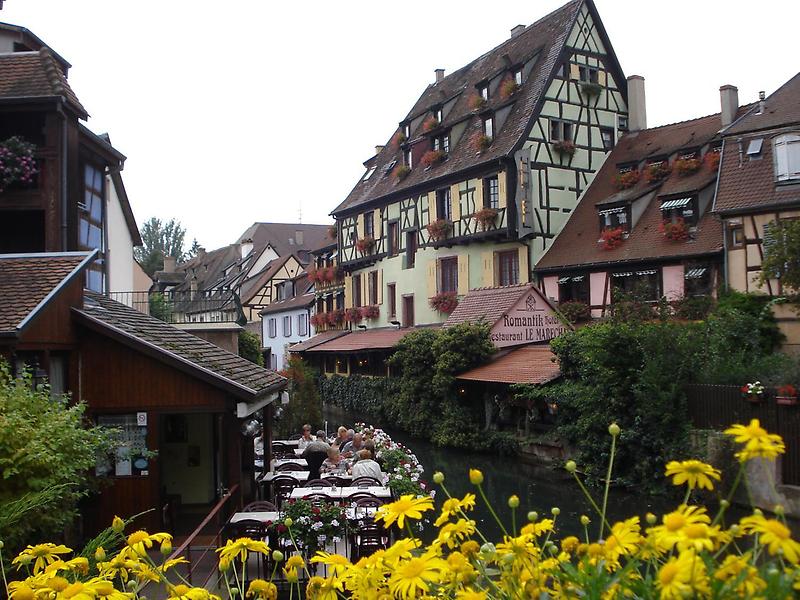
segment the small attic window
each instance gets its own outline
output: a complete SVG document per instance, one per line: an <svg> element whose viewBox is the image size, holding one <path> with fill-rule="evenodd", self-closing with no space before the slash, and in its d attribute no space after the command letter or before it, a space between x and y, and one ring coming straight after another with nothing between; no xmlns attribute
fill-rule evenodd
<svg viewBox="0 0 800 600"><path fill-rule="evenodd" d="M624 115L618 115L617 118L617 124L618 130L623 131L627 131L628 129L628 117Z"/></svg>
<svg viewBox="0 0 800 600"><path fill-rule="evenodd" d="M388 163L384 169L384 173L387 174L391 173L391 172L394 168L396 166L397 162L398 161L394 160L389 163Z"/></svg>
<svg viewBox="0 0 800 600"><path fill-rule="evenodd" d="M521 68L519 68L514 71L514 80L518 86L521 86L523 81L523 73Z"/></svg>
<svg viewBox="0 0 800 600"><path fill-rule="evenodd" d="M580 81L588 83L599 83L599 71L597 68L591 67L584 65L579 65L579 77Z"/></svg>
<svg viewBox="0 0 800 600"><path fill-rule="evenodd" d="M621 174L627 173L632 171L637 168L637 164L635 163L624 163L626 164L622 164L618 165L618 173Z"/></svg>
<svg viewBox="0 0 800 600"><path fill-rule="evenodd" d="M449 153L450 146L449 145L450 137L449 139L449 134L443 134L433 138L433 150L438 151L444 152L445 154Z"/></svg>
<svg viewBox="0 0 800 600"><path fill-rule="evenodd" d="M483 83L478 86L478 91L480 96L484 101L488 101L489 99L489 87L488 83Z"/></svg>
<svg viewBox="0 0 800 600"><path fill-rule="evenodd" d="M366 181L370 179L370 178L374 173L377 167L373 166L374 167L369 168L364 177L363 176L363 181Z"/></svg>
<svg viewBox="0 0 800 600"><path fill-rule="evenodd" d="M442 108L440 107L436 107L432 110L432 114L434 118L437 122L441 124L442 122Z"/></svg>
<svg viewBox="0 0 800 600"><path fill-rule="evenodd" d="M402 130L404 135L406 139L410 139L411 127L409 123L406 123L402 125Z"/></svg>
<svg viewBox="0 0 800 600"><path fill-rule="evenodd" d="M410 168L408 169L413 168L412 161L412 154L411 149L405 149L403 153L403 157L404 165Z"/></svg>
<svg viewBox="0 0 800 600"><path fill-rule="evenodd" d="M761 158L761 155L763 143L763 138L757 138L749 141L747 148L746 154L750 160L759 159Z"/></svg>

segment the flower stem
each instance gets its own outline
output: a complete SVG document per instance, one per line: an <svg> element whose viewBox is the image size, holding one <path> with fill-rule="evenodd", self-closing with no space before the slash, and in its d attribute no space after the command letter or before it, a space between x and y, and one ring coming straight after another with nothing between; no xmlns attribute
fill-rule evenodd
<svg viewBox="0 0 800 600"><path fill-rule="evenodd" d="M502 531L504 535L508 536L508 533L503 524L499 518L491 504L488 500L481 484L477 486L480 494L487 507Z"/></svg>
<svg viewBox="0 0 800 600"><path fill-rule="evenodd" d="M586 497L594 509L601 518L601 531L604 523L608 529L610 533L611 527L605 519L604 514L595 502L586 488L576 473L573 473L573 476ZM588 536L588 527L587 530L587 538Z"/></svg>
<svg viewBox="0 0 800 600"><path fill-rule="evenodd" d="M603 524L607 524L606 517L607 503L614 460L617 436L612 434L612 442L608 468L604 492L601 517L602 521L600 527L599 537L602 538Z"/></svg>

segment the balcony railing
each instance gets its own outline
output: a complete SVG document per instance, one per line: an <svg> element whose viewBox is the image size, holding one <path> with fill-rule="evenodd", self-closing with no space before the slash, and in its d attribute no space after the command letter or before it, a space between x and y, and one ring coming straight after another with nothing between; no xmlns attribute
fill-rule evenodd
<svg viewBox="0 0 800 600"><path fill-rule="evenodd" d="M201 291L154 291L112 292L108 294L110 298L170 324L236 323L243 326L247 321L238 294L228 289L214 289Z"/></svg>

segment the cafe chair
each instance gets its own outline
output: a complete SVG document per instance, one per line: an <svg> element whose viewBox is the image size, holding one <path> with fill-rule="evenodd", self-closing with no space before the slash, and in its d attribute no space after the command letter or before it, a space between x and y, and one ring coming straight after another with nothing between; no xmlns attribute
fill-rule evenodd
<svg viewBox="0 0 800 600"><path fill-rule="evenodd" d="M332 483L338 487L346 487L350 486L350 478L343 478L336 475L330 474L322 474L321 478Z"/></svg>
<svg viewBox="0 0 800 600"><path fill-rule="evenodd" d="M366 476L357 477L349 484L354 487L369 487L373 486L378 487L383 487L383 483L375 478Z"/></svg>
<svg viewBox="0 0 800 600"><path fill-rule="evenodd" d="M286 475L279 475L272 479L273 498L279 507L283 504L284 500L288 499L291 495L292 490L300 486L300 482L296 478Z"/></svg>
<svg viewBox="0 0 800 600"><path fill-rule="evenodd" d="M275 467L275 472L288 471L301 471L305 470L303 466L297 463L287 462Z"/></svg>
<svg viewBox="0 0 800 600"><path fill-rule="evenodd" d="M326 487L330 488L335 486L335 482L331 481L332 480L319 478L317 479L309 480L303 484L303 487L310 487L319 488Z"/></svg>
<svg viewBox="0 0 800 600"><path fill-rule="evenodd" d="M361 557L368 556L379 550L383 550L387 548L389 539L386 530L371 519L368 518L363 520L351 536L351 562L357 562Z"/></svg>
<svg viewBox="0 0 800 600"><path fill-rule="evenodd" d="M359 492L350 496L348 499L356 507L379 507L383 505L383 500L372 494L367 492Z"/></svg>
<svg viewBox="0 0 800 600"><path fill-rule="evenodd" d="M243 512L277 512L278 509L276 505L271 502L267 501L255 501L248 504L243 508Z"/></svg>
<svg viewBox="0 0 800 600"><path fill-rule="evenodd" d="M272 450L273 458L296 458L293 447L279 442L273 442L272 446Z"/></svg>
<svg viewBox="0 0 800 600"><path fill-rule="evenodd" d="M304 496L302 499L310 503L315 506L320 506L331 503L332 499L324 493L314 493Z"/></svg>

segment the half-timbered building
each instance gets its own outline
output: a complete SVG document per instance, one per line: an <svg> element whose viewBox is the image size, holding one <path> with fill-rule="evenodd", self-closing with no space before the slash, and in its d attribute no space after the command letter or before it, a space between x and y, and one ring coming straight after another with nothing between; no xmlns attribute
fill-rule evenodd
<svg viewBox="0 0 800 600"><path fill-rule="evenodd" d="M532 25L514 27L508 40L447 77L438 69L435 82L424 91L387 144L365 163L366 171L345 200L333 211L338 227L338 260L344 271L344 310L361 307L367 327L438 323L447 317L440 309L474 288L530 282L531 269L558 233L628 122L626 82L592 0L574 0Z"/></svg>

